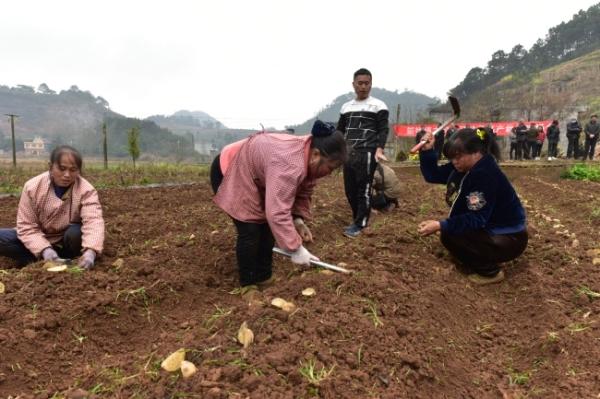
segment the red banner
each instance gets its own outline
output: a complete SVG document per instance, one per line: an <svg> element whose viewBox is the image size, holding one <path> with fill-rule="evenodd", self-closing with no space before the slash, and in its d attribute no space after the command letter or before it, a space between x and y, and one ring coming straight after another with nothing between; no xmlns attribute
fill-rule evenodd
<svg viewBox="0 0 600 399"><path fill-rule="evenodd" d="M460 122L455 124L460 128L470 127L474 128L486 126L489 123L497 136L508 136L512 128L517 126L519 122L517 121L505 121L501 122ZM437 124L395 124L393 126L396 137L414 137L419 130L423 127L428 132L432 132L437 128ZM540 121L526 121L525 124L528 128L532 123L537 126L542 125L545 131L552 122L552 120L544 120Z"/></svg>

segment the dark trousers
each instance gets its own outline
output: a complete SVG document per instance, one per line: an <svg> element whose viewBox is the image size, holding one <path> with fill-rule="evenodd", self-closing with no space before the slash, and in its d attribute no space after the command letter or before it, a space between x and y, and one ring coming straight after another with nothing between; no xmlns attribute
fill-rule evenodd
<svg viewBox="0 0 600 399"><path fill-rule="evenodd" d="M241 286L253 285L266 280L270 278L272 274L272 250L274 246L274 239L268 223L250 223L237 220L232 218L237 231L236 252L239 274L239 280ZM216 193L223 179L223 175L220 166L220 154L213 161L210 172L211 185L214 193Z"/></svg>
<svg viewBox="0 0 600 399"><path fill-rule="evenodd" d="M36 257L26 248L22 242L18 239L16 229L10 228L0 229L0 256L8 257L15 260L20 268L21 267L36 261ZM61 241L53 245L54 250L58 253L59 257L69 259L75 258L81 255L81 248L82 236L80 224L70 224L65 232Z"/></svg>
<svg viewBox="0 0 600 399"><path fill-rule="evenodd" d="M548 141L548 157L557 157L557 148L558 142L556 141Z"/></svg>
<svg viewBox="0 0 600 399"><path fill-rule="evenodd" d="M511 160L516 159L517 155L517 142L510 142L509 159Z"/></svg>
<svg viewBox="0 0 600 399"><path fill-rule="evenodd" d="M597 136L592 139L586 137L585 142L585 144L583 156L584 161L588 156L591 161L593 159L595 150L595 147L598 140L598 136Z"/></svg>
<svg viewBox="0 0 600 399"><path fill-rule="evenodd" d="M525 153L524 155L526 159L534 159L536 155L537 149L537 142L535 141L527 141L526 144L526 148Z"/></svg>
<svg viewBox="0 0 600 399"><path fill-rule="evenodd" d="M498 263L506 262L514 259L523 253L527 245L528 239L527 231L510 234L503 234L493 235L485 230L479 230L458 235L453 235L441 232L441 241L451 254L467 267L479 275L491 277L496 275L500 270Z"/></svg>
<svg viewBox="0 0 600 399"><path fill-rule="evenodd" d="M579 156L580 151L579 146L579 136L573 136L567 135L568 142L567 151L567 158L572 158L573 156L576 160Z"/></svg>
<svg viewBox="0 0 600 399"><path fill-rule="evenodd" d="M532 158L537 158L541 157L541 154L543 143L537 142L536 141L533 145L534 151L534 155L533 153Z"/></svg>
<svg viewBox="0 0 600 399"><path fill-rule="evenodd" d="M524 141L519 141L515 144L517 144L516 151L516 158L517 160L521 160L523 159L524 153L526 150L526 142Z"/></svg>
<svg viewBox="0 0 600 399"><path fill-rule="evenodd" d="M369 152L365 152L351 151L349 158L343 169L345 194L352 210L353 222L358 227L363 228L367 226L370 215L371 205L371 189L376 166L375 155L375 151Z"/></svg>
<svg viewBox="0 0 600 399"><path fill-rule="evenodd" d="M393 203L397 208L399 206L398 199L389 197L382 193L375 193L372 197L372 208L378 210L388 210Z"/></svg>

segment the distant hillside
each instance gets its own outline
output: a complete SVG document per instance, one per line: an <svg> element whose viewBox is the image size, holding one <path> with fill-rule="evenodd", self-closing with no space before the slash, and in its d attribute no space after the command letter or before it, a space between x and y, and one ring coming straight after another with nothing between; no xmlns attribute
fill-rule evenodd
<svg viewBox="0 0 600 399"><path fill-rule="evenodd" d="M244 138L257 131L250 129L230 129L224 126L221 122L204 112L200 111L187 111L183 110L177 112L170 116L160 115L149 116L146 120L151 121L163 128L168 129L178 135L183 136L194 142L194 147L199 154L210 155L222 149L226 145Z"/></svg>
<svg viewBox="0 0 600 399"><path fill-rule="evenodd" d="M126 139L127 130L136 125L141 127L141 145L142 156L151 154L163 157L187 157L196 156L193 149L193 139L177 137L168 130L160 127L152 121L143 121L125 117L109 109L109 103L103 98L94 96L88 91L83 91L74 85L68 90L57 93L49 88L46 84L42 84L36 89L30 86L20 85L16 87L0 86L0 114L17 114L16 125L16 134L17 150L23 150L23 141L38 136L48 139L53 145L70 144L81 150L84 154L96 155L101 153L101 127L103 122L107 121L109 140L109 156L127 156ZM0 121L0 149L10 151L12 145L10 139L10 125L5 116Z"/></svg>
<svg viewBox="0 0 600 399"><path fill-rule="evenodd" d="M588 108L593 104L596 95L591 88L597 88L600 74L598 67L598 49L600 49L600 2L587 10L576 13L569 22L562 23L550 29L544 39L539 39L529 51L519 44L513 47L510 53L499 50L495 52L485 68L476 67L471 69L462 82L451 91L464 102L463 118L506 118L508 114L528 117L533 114L544 117L551 115L576 111L579 107Z"/></svg>
<svg viewBox="0 0 600 399"><path fill-rule="evenodd" d="M76 85L67 90L56 93L45 84L41 84L37 90L30 86L20 85L16 87L0 86L0 111L2 115L9 113L18 114L17 124L20 137L31 137L37 135L49 138L54 138L60 136L76 139L84 132L95 129L105 116L121 116L108 108L108 102L101 97L95 97L88 91L79 90ZM0 129L5 132L9 132L9 124L6 117L1 117L0 122Z"/></svg>
<svg viewBox="0 0 600 399"><path fill-rule="evenodd" d="M400 121L412 122L417 120L423 116L431 105L439 103L439 99L410 91L405 91L400 93L374 87L371 91L371 95L385 102L388 107L390 114L390 123L395 122L397 105L401 105ZM315 116L300 124L288 126L300 134L309 132L316 118L326 121L333 122L338 122L340 110L343 104L356 96L352 91L336 98L333 102L317 112Z"/></svg>
<svg viewBox="0 0 600 399"><path fill-rule="evenodd" d="M513 75L508 75L498 82L487 87L473 94L463 102L461 120L486 120L490 118L498 120L523 118L532 120L554 118L561 120L568 117L575 116L586 118L593 113L600 113L600 105L600 49L577 58L525 76Z"/></svg>
<svg viewBox="0 0 600 399"><path fill-rule="evenodd" d="M175 112L173 115L168 116L162 115L154 115L145 119L153 121L159 125L172 131L177 134L183 135L201 129L210 129L227 128L222 123L208 114L202 111L192 111L183 110Z"/></svg>
<svg viewBox="0 0 600 399"><path fill-rule="evenodd" d="M160 127L151 121L133 118L117 117L107 117L105 120L107 126L108 138L107 140L109 156L116 157L128 157L128 131L135 126L140 128L140 149L142 158L153 156L168 158L179 160L188 159L192 159L201 160L193 148L193 142L191 138L183 137L174 134L168 130ZM101 127L96 130L85 134L77 147L86 154L95 155L102 155L102 142Z"/></svg>

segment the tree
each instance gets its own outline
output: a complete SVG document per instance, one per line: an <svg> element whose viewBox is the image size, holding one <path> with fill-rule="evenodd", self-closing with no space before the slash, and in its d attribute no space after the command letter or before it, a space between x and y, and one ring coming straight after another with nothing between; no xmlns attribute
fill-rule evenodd
<svg viewBox="0 0 600 399"><path fill-rule="evenodd" d="M37 91L42 94L56 94L56 92L49 88L49 86L45 83L43 83L39 85Z"/></svg>
<svg viewBox="0 0 600 399"><path fill-rule="evenodd" d="M102 125L103 141L103 147L104 165L104 169L108 169L108 155L107 136L107 128L106 123L105 121Z"/></svg>
<svg viewBox="0 0 600 399"><path fill-rule="evenodd" d="M135 163L138 158L140 154L139 141L140 130L138 126L133 126L128 132L128 151L131 157L132 157L134 169L135 169Z"/></svg>
<svg viewBox="0 0 600 399"><path fill-rule="evenodd" d="M96 103L108 109L109 108L109 104L107 100L100 96L98 96L95 101Z"/></svg>

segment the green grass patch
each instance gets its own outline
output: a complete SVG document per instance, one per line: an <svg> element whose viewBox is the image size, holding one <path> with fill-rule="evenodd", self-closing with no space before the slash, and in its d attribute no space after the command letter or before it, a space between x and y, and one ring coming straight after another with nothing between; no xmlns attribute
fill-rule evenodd
<svg viewBox="0 0 600 399"><path fill-rule="evenodd" d="M130 162L110 162L108 168L104 170L103 163L84 161L82 176L91 182L97 190L118 187L141 186L156 184L163 184L192 183L205 181L209 171L209 165L203 164L183 164L159 162L145 162L137 163L135 170ZM46 161L38 161L26 161L14 168L9 163L0 163L0 194L18 194L27 180L49 169Z"/></svg>
<svg viewBox="0 0 600 399"><path fill-rule="evenodd" d="M562 178L589 181L600 182L600 166L580 164L577 164L570 167L564 171L561 175Z"/></svg>

